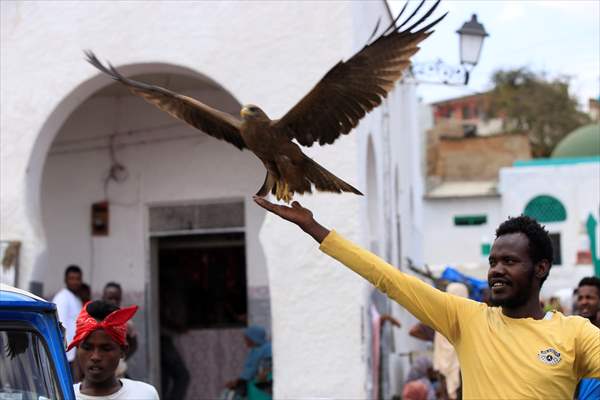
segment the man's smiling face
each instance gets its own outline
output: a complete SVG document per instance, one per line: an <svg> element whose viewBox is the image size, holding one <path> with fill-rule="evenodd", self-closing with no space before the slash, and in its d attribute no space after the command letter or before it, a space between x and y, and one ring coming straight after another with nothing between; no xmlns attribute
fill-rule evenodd
<svg viewBox="0 0 600 400"><path fill-rule="evenodd" d="M535 271L529 253L529 240L525 234L521 233L511 233L500 236L495 240L490 253L489 259L490 267L488 271L488 284L490 287L490 299L493 306L503 306L509 308L517 307L526 303L531 293Z"/></svg>

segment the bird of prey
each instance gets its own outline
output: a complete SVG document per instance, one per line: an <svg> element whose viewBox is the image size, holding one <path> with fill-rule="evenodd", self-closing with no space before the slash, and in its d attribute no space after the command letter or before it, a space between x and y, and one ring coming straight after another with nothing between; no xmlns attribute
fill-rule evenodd
<svg viewBox="0 0 600 400"><path fill-rule="evenodd" d="M341 61L328 71L312 90L307 94L280 119L271 120L258 106L250 104L243 106L240 113L241 119L208 106L197 100L158 86L148 84L125 77L110 64L104 66L91 51L86 51L87 61L113 79L127 86L131 92L171 115L216 138L227 141L241 150L248 149L260 159L267 170L264 182L256 195L263 197L271 192L276 198L289 203L295 193L311 193L313 184L316 190L340 193L349 192L362 195L360 191L337 177L304 154L298 144L309 147L317 141L319 145L330 144L343 134L348 134L366 114L379 105L410 65L410 57L419 50L418 44L432 33L430 29L447 15L422 26L438 6L439 0L420 18L414 17L424 4L423 0L403 22L398 22L406 8L407 3L388 28L376 37L379 21L365 46L347 61ZM400 29L410 23L408 27Z"/></svg>

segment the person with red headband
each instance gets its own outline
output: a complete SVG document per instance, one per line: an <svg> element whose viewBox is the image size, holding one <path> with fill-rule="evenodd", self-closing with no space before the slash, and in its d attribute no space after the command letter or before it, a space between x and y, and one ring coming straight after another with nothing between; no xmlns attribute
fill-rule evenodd
<svg viewBox="0 0 600 400"><path fill-rule="evenodd" d="M128 379L118 379L116 375L119 360L125 356L127 349L126 335L127 331L127 323L137 311L137 306L132 306L121 309L113 304L100 300L86 303L83 307L76 321L76 331L73 340L67 347L67 351L75 347L77 348L76 360L84 374L82 382L74 384L74 392L78 400L92 400L109 399L130 400L136 399L158 400L159 396L155 388L147 383Z"/></svg>

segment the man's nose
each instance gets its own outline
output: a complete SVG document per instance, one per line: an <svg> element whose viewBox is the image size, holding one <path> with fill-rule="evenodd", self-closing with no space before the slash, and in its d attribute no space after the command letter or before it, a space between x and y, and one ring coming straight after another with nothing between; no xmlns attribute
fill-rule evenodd
<svg viewBox="0 0 600 400"><path fill-rule="evenodd" d="M499 262L494 265L495 266L490 266L489 274L493 277L496 276L503 276L505 273L505 267L503 263Z"/></svg>
<svg viewBox="0 0 600 400"><path fill-rule="evenodd" d="M101 358L99 350L96 349L92 351L90 359L94 361L100 361L101 359Z"/></svg>

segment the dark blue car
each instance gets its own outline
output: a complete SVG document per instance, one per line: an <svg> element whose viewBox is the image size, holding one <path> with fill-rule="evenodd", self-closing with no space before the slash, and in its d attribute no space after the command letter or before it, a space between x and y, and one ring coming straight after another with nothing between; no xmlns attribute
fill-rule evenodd
<svg viewBox="0 0 600 400"><path fill-rule="evenodd" d="M30 293L4 284L0 284L0 400L33 400L56 399L75 400L69 365L66 358L64 336L57 317L56 306Z"/></svg>

